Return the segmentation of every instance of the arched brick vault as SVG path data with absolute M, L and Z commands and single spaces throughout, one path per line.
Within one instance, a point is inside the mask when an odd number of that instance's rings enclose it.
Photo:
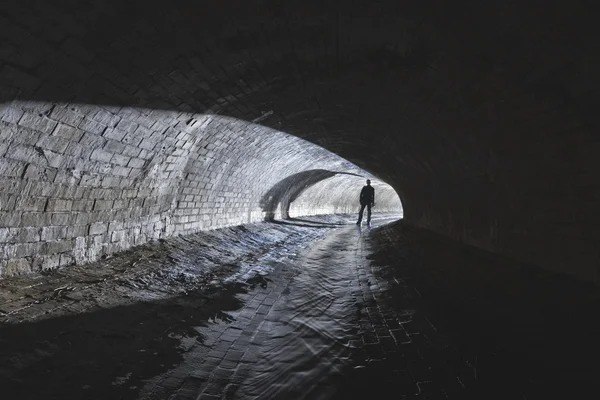
M 139 122 L 147 118 L 136 109 L 170 110 L 193 113 L 215 113 L 262 124 L 295 135 L 332 151 L 391 184 L 402 197 L 407 222 L 513 258 L 598 281 L 600 260 L 598 248 L 599 150 L 596 118 L 599 63 L 597 18 L 592 1 L 508 1 L 500 2 L 423 0 L 419 1 L 221 1 L 217 2 L 175 1 L 153 5 L 145 1 L 60 1 L 24 1 L 1 5 L 0 24 L 2 44 L 1 98 L 109 106 L 99 116 L 93 107 L 82 110 L 83 120 L 77 122 L 82 129 L 105 135 L 114 121 L 126 115 Z M 47 119 L 35 110 L 24 116 L 4 112 L 3 120 L 46 129 Z M 185 122 L 167 118 L 158 122 L 164 128 L 182 128 Z
M 221 116 L 125 108 L 112 114 L 101 106 L 83 106 L 15 101 L 1 108 L 3 116 L 20 115 L 18 122 L 0 123 L 0 178 L 5 190 L 0 195 L 0 266 L 4 275 L 91 261 L 151 240 L 287 215 L 290 205 L 304 190 L 317 183 L 326 191 L 293 210 L 297 213 L 306 214 L 342 211 L 356 211 L 358 191 L 369 174 L 331 152 L 296 137 L 255 124 Z M 378 182 L 383 201 L 378 201 L 380 211 L 401 210 L 400 201 L 391 186 Z M 324 179 L 341 174 L 348 178 L 334 182 Z M 89 128 L 90 124 L 101 128 L 101 132 Z M 31 120 L 29 116 L 47 116 Z

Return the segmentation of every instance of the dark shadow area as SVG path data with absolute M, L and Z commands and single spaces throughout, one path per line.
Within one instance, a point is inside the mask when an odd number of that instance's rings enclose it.
M 173 51 L 182 51 L 183 46 L 202 46 L 203 41 L 219 28 L 228 14 L 239 16 L 248 11 L 245 2 L 235 2 L 236 7 L 231 7 L 231 3 L 211 6 L 208 15 L 205 7 L 187 0 L 175 0 L 170 7 L 186 11 L 177 15 L 177 21 L 166 22 L 165 15 L 170 11 L 155 3 L 136 0 L 126 2 L 108 0 L 98 7 L 79 7 L 69 1 L 48 7 L 45 0 L 33 0 L 26 5 L 18 2 L 11 2 L 0 10 L 3 39 L 11 46 L 21 41 L 19 37 L 27 36 L 27 41 L 16 54 L 11 51 L 3 52 L 1 67 L 8 66 L 0 81 L 0 103 L 18 98 L 30 100 L 132 106 L 179 110 L 187 109 L 191 103 L 200 112 L 209 108 L 202 103 L 214 100 L 214 93 L 204 95 L 202 101 L 189 98 L 184 103 L 176 96 L 184 95 L 182 87 L 169 87 L 153 82 L 150 76 L 158 70 L 164 73 L 164 62 L 173 61 Z M 180 76 L 191 76 L 195 67 L 188 62 L 178 66 Z M 50 70 L 47 57 L 49 51 L 53 52 L 52 62 L 57 67 Z M 125 78 L 135 82 L 136 90 L 131 90 Z M 52 71 L 44 75 L 42 86 L 39 69 Z M 137 41 L 129 42 L 122 39 L 135 34 Z M 25 13 L 30 17 L 21 18 Z M 109 60 L 120 60 L 114 63 Z
M 574 279 L 566 275 L 555 274 L 530 265 L 522 264 L 473 248 L 457 245 L 451 240 L 408 226 L 401 221 L 373 230 L 369 240 L 375 250 L 371 258 L 374 264 L 381 268 L 379 274 L 388 282 L 395 282 L 385 294 L 392 308 L 407 310 L 405 330 L 409 334 L 404 338 L 419 350 L 414 354 L 403 354 L 397 361 L 400 368 L 395 377 L 404 370 L 421 380 L 433 398 L 443 392 L 451 399 L 465 398 L 463 385 L 468 389 L 469 399 L 504 399 L 595 398 L 600 394 L 599 376 L 600 338 L 600 288 Z M 382 363 L 380 368 L 352 372 L 357 383 L 368 381 L 375 387 L 391 377 Z M 445 341 L 454 345 L 455 349 L 449 348 L 435 338 L 437 334 L 445 337 Z M 348 393 L 361 393 L 361 389 L 352 384 L 346 388 Z M 455 386 L 458 397 L 452 397 L 451 388 Z M 459 366 L 463 362 L 471 367 L 466 369 Z
M 202 344 L 203 338 L 196 328 L 208 325 L 209 319 L 227 321 L 232 319 L 226 312 L 239 309 L 243 304 L 236 298 L 236 294 L 246 292 L 245 286 L 237 284 L 218 288 L 199 291 L 190 291 L 188 295 L 175 297 L 167 300 L 143 302 L 66 317 L 62 317 L 30 323 L 3 325 L 0 329 L 0 385 L 3 399 L 9 400 L 42 398 L 47 399 L 135 399 L 145 380 L 167 371 L 183 362 L 181 337 L 194 338 Z M 252 286 L 267 282 L 250 282 Z
M 260 201 L 260 206 L 265 213 L 265 221 L 272 221 L 275 217 L 275 213 L 279 207 L 283 219 L 289 219 L 289 209 L 292 202 L 296 199 L 308 188 L 321 181 L 332 177 L 339 174 L 353 175 L 357 176 L 359 175 L 342 172 L 337 172 L 319 169 L 305 171 L 291 175 L 280 181 L 276 184 L 264 195 Z
M 0 103 L 17 99 L 26 100 L 140 107 L 186 111 L 204 112 L 222 108 L 220 99 L 223 91 L 237 86 L 233 73 L 248 86 L 269 84 L 272 78 L 262 71 L 296 71 L 301 65 L 299 59 L 292 61 L 287 50 L 284 58 L 263 59 L 264 53 L 247 54 L 265 33 L 273 39 L 288 34 L 278 26 L 292 15 L 302 16 L 311 15 L 312 24 L 295 26 L 304 33 L 322 42 L 331 41 L 334 33 L 330 28 L 331 20 L 347 3 L 331 0 L 325 8 L 320 0 L 288 3 L 277 13 L 260 1 L 226 1 L 209 7 L 191 0 L 175 0 L 166 8 L 158 3 L 136 0 L 127 1 L 107 0 L 97 7 L 81 7 L 70 1 L 49 6 L 47 0 L 32 0 L 25 3 L 12 1 L 0 10 L 1 33 L 8 50 L 1 54 L 0 67 L 6 67 L 0 81 Z M 268 65 L 257 71 L 256 62 L 235 62 L 235 67 L 225 73 L 220 64 L 227 55 L 237 58 L 253 57 Z M 329 52 L 318 49 L 323 71 L 333 66 Z M 363 62 L 385 62 L 367 53 Z M 297 77 L 291 72 L 282 78 L 293 85 Z M 314 64 L 306 61 L 300 69 L 313 72 Z M 325 21 L 315 29 L 314 16 Z M 395 7 L 393 1 L 386 6 L 391 12 Z M 347 66 L 337 63 L 337 71 Z M 360 10 L 363 4 L 351 7 Z

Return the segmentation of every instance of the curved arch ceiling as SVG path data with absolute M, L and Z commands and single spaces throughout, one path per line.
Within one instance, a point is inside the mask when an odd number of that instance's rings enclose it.
M 215 113 L 261 124 L 292 134 L 324 147 L 391 184 L 401 196 L 408 222 L 482 248 L 524 261 L 598 282 L 600 260 L 597 223 L 599 154 L 596 115 L 599 59 L 595 47 L 599 34 L 591 3 L 560 0 L 548 3 L 419 1 L 342 2 L 224 1 L 207 5 L 189 1 L 173 1 L 169 6 L 107 0 L 103 2 L 22 2 L 3 5 L 0 14 L 3 44 L 0 85 L 0 99 L 89 105 L 78 109 L 77 127 L 91 133 L 114 127 L 113 115 L 125 116 L 142 126 L 145 119 L 163 118 L 157 126 L 184 128 L 185 122 L 169 117 L 170 113 Z M 37 129 L 50 129 L 53 109 L 48 116 L 34 105 L 23 114 L 10 108 L 1 112 L 3 121 Z M 76 123 L 71 114 L 65 112 L 60 123 Z M 137 108 L 154 110 L 146 115 Z

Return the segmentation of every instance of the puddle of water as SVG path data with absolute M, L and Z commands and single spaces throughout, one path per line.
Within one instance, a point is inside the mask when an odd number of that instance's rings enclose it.
M 349 356 L 355 344 L 360 341 L 356 313 L 357 287 L 355 283 L 362 267 L 361 243 L 353 226 L 342 230 L 329 232 L 323 240 L 315 243 L 287 266 L 296 269 L 297 273 L 285 288 L 281 289 L 281 294 L 257 332 L 264 340 L 251 344 L 247 352 L 249 367 L 246 373 L 248 377 L 243 381 L 239 390 L 232 398 L 241 399 L 258 398 L 281 399 L 330 399 L 336 392 L 339 379 L 351 363 Z M 373 221 L 374 227 L 388 220 Z

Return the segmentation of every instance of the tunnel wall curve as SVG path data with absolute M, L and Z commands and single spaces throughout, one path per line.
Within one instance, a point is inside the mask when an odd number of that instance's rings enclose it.
M 0 4 L 0 102 L 10 102 L 14 99 L 126 107 L 135 120 L 139 109 L 170 110 L 177 112 L 216 113 L 250 121 L 292 134 L 326 148 L 392 185 L 402 199 L 407 223 L 519 261 L 600 283 L 600 219 L 597 211 L 600 204 L 600 155 L 598 110 L 600 89 L 598 49 L 600 31 L 595 3 L 589 0 L 511 1 L 496 2 L 433 0 L 356 0 L 351 2 L 336 0 L 221 0 L 208 7 L 200 1 L 173 0 L 167 5 L 138 0 L 9 1 Z M 48 122 L 42 113 L 9 111 L 0 117 L 5 123 L 23 117 L 22 124 L 47 129 Z M 82 113 L 86 129 L 96 130 L 100 116 L 91 109 Z M 192 214 L 179 216 L 190 226 L 199 223 Z M 150 196 L 168 203 L 170 194 L 154 194 Z M 4 166 L 10 175 L 20 166 Z
M 0 185 L 0 274 L 7 275 L 54 268 L 75 263 L 84 263 L 160 238 L 263 220 L 267 211 L 260 201 L 269 190 L 288 177 L 310 168 L 364 174 L 358 167 L 323 149 L 293 136 L 249 122 L 219 116 L 156 110 L 29 102 L 13 102 L 0 106 Z

